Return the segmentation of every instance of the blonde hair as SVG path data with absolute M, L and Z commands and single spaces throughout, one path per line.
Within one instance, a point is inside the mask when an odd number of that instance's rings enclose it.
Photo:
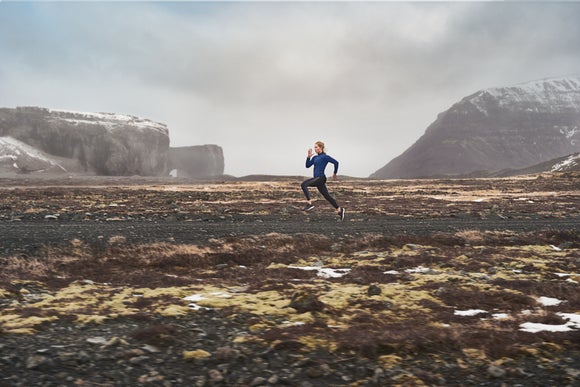
M 325 146 L 324 142 L 320 141 L 318 141 L 314 143 L 319 146 L 321 148 L 322 152 L 325 152 Z

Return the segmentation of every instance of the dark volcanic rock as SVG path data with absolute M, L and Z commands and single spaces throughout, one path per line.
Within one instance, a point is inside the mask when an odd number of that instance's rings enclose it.
M 222 148 L 216 145 L 201 145 L 201 146 L 173 147 L 169 149 L 168 169 L 172 175 L 180 177 L 210 177 L 223 175 L 224 171 L 224 158 Z
M 34 107 L 20 107 L 15 109 L 4 108 L 0 109 L 0 137 L 12 138 L 46 154 L 66 159 L 78 161 L 85 173 L 95 173 L 101 175 L 141 175 L 145 176 L 160 175 L 165 171 L 169 146 L 168 130 L 165 125 L 136 117 L 106 113 L 84 113 L 52 110 Z
M 404 178 L 431 177 L 466 174 L 478 171 L 495 171 L 505 169 L 519 169 L 575 153 L 580 151 L 580 77 L 573 77 L 530 82 L 516 86 L 483 90 L 465 98 L 438 116 L 437 120 L 430 125 L 423 136 L 405 152 L 371 175 L 372 178 Z

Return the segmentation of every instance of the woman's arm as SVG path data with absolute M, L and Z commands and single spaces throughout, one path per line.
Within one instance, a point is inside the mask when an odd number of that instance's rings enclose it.
M 334 169 L 333 176 L 336 176 L 338 171 L 339 166 L 339 162 L 335 159 L 330 156 L 326 156 L 328 157 L 328 161 L 334 165 Z
M 308 149 L 307 157 L 306 162 L 306 168 L 308 168 L 312 166 L 313 165 L 313 161 L 312 154 L 313 154 L 312 149 Z

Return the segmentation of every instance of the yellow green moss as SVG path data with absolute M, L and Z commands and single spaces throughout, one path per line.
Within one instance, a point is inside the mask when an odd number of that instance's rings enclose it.
M 394 355 L 384 355 L 379 357 L 379 363 L 384 367 L 382 368 L 388 369 L 396 366 L 400 364 L 403 360 L 400 356 Z
M 177 317 L 184 316 L 190 313 L 191 313 L 191 308 L 187 307 L 188 306 L 176 305 L 170 305 L 162 309 L 161 307 L 155 310 L 160 314 L 160 315 L 168 317 Z
M 186 360 L 204 359 L 208 358 L 212 356 L 209 352 L 199 349 L 201 350 L 187 351 L 183 351 L 183 359 Z
M 3 329 L 3 333 L 22 334 L 34 334 L 38 332 L 32 328 L 17 328 L 15 329 Z
M 23 317 L 17 314 L 11 314 L 9 315 L 4 315 L 0 316 L 0 323 L 3 330 L 13 330 L 21 328 L 31 328 L 42 324 L 47 322 L 51 322 L 57 320 L 58 316 L 42 317 L 35 316 Z
M 320 338 L 313 336 L 302 336 L 297 340 L 304 345 L 306 350 L 312 351 L 318 349 L 325 349 L 333 353 L 337 348 L 337 344 L 325 338 Z

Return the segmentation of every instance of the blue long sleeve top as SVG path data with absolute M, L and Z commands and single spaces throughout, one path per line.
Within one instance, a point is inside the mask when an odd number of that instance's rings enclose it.
M 306 169 L 314 165 L 314 177 L 325 176 L 325 169 L 328 163 L 332 163 L 334 166 L 334 174 L 338 173 L 339 162 L 330 156 L 324 153 L 306 159 Z

